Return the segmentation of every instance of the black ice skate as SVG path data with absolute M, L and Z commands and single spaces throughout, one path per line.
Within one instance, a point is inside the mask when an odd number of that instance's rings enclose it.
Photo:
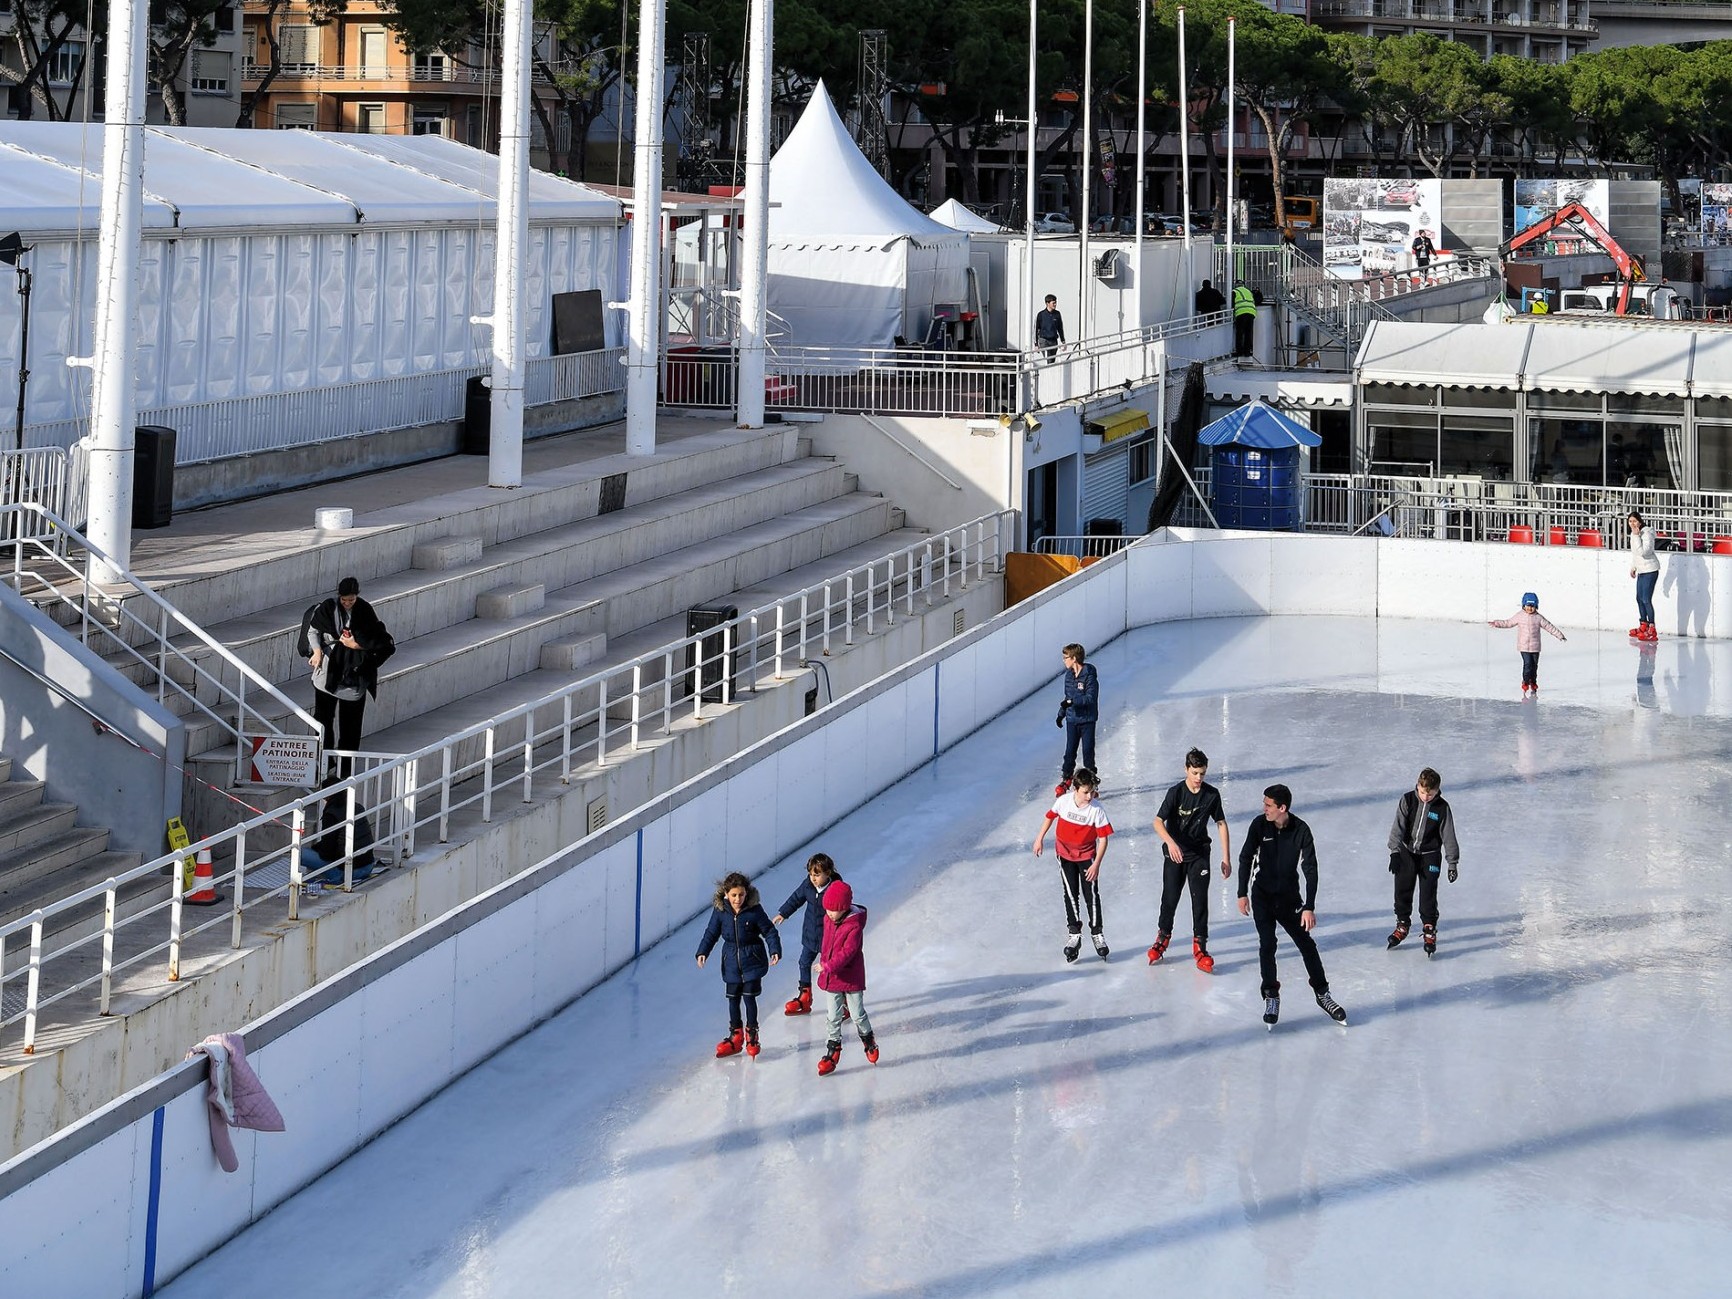
M 1387 940 L 1387 948 L 1393 951 L 1408 935 L 1410 926 L 1407 921 L 1399 921 Z
M 1423 945 L 1425 953 L 1428 958 L 1435 957 L 1436 951 L 1436 927 L 1428 924 L 1423 927 Z
M 1109 948 L 1102 934 L 1094 933 L 1091 936 L 1094 948 L 1099 956 L 1104 960 L 1109 956 Z
M 1078 933 L 1069 935 L 1064 946 L 1064 955 L 1067 963 L 1074 963 L 1078 958 L 1083 937 Z
M 1316 1000 L 1319 1007 L 1337 1023 L 1343 1025 L 1347 1024 L 1347 1012 L 1333 998 L 1328 991 L 1316 993 Z
M 1269 995 L 1265 997 L 1265 1005 L 1263 1020 L 1271 1030 L 1278 1023 L 1280 1002 L 1278 995 Z

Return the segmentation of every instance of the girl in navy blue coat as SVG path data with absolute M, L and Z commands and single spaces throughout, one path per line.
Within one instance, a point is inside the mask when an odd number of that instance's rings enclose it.
M 780 961 L 781 949 L 779 935 L 761 905 L 758 892 L 744 875 L 734 871 L 718 882 L 714 897 L 714 908 L 697 950 L 696 961 L 701 969 L 719 938 L 723 945 L 721 963 L 729 1009 L 729 1035 L 716 1045 L 717 1057 L 726 1057 L 743 1050 L 753 1058 L 760 1053 L 756 997 L 762 993 L 761 980 L 769 967 Z M 742 1000 L 744 1004 L 744 1021 L 742 1025 Z
M 772 922 L 778 927 L 803 906 L 807 907 L 802 926 L 802 936 L 797 996 L 784 1005 L 785 1014 L 790 1016 L 810 1013 L 812 1005 L 812 967 L 822 945 L 825 914 L 820 902 L 824 891 L 830 883 L 840 878 L 833 861 L 826 853 L 816 853 L 807 862 L 807 877 L 786 900 Z

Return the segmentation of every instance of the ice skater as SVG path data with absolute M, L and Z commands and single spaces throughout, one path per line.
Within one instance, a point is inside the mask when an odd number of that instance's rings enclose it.
M 810 904 L 802 921 L 802 935 L 798 971 L 798 986 L 796 996 L 784 1005 L 784 1014 L 790 1016 L 810 1013 L 812 1006 L 812 967 L 819 954 L 823 938 L 825 917 L 821 901 L 825 888 L 840 877 L 831 858 L 822 852 L 810 856 L 806 869 L 807 876 L 783 904 L 771 922 L 778 927 L 803 906 Z
M 1630 575 L 1636 582 L 1636 598 L 1639 622 L 1629 633 L 1632 639 L 1651 642 L 1657 640 L 1653 597 L 1661 566 L 1655 552 L 1655 536 L 1652 528 L 1646 525 L 1641 512 L 1632 510 L 1627 517 L 1632 557 Z
M 1066 745 L 1061 767 L 1061 780 L 1055 790 L 1055 795 L 1063 795 L 1071 784 L 1080 751 L 1082 765 L 1098 775 L 1095 757 L 1095 729 L 1098 716 L 1098 674 L 1094 667 L 1086 663 L 1085 649 L 1081 644 L 1071 643 L 1063 648 L 1064 670 L 1061 674 L 1064 695 L 1059 707 L 1057 724 L 1065 730 Z
M 1063 950 L 1067 963 L 1076 961 L 1080 951 L 1083 916 L 1086 912 L 1092 943 L 1102 960 L 1110 954 L 1103 935 L 1099 875 L 1113 828 L 1103 806 L 1096 800 L 1097 778 L 1088 767 L 1077 768 L 1068 790 L 1060 794 L 1047 813 L 1032 848 L 1035 857 L 1041 856 L 1048 828 L 1056 822 L 1055 843 L 1064 891 L 1068 936 Z
M 780 937 L 760 902 L 758 893 L 744 874 L 732 871 L 718 882 L 714 895 L 713 910 L 696 952 L 697 967 L 702 968 L 719 938 L 723 945 L 721 963 L 729 1011 L 729 1034 L 716 1047 L 717 1058 L 734 1055 L 743 1048 L 748 1057 L 756 1057 L 760 1052 L 757 998 L 761 993 L 763 975 L 781 959 Z
M 1258 932 L 1263 1020 L 1271 1028 L 1279 1021 L 1279 985 L 1275 956 L 1278 924 L 1301 954 L 1318 1006 L 1338 1023 L 1346 1025 L 1347 1013 L 1330 995 L 1327 976 L 1311 931 L 1316 924 L 1315 903 L 1318 879 L 1314 839 L 1308 823 L 1290 813 L 1291 791 L 1283 784 L 1273 784 L 1264 790 L 1263 813 L 1250 824 L 1239 858 L 1238 907 L 1241 915 L 1252 915 Z
M 1506 619 L 1489 621 L 1490 626 L 1504 629 L 1515 627 L 1518 631 L 1517 642 L 1522 661 L 1522 691 L 1525 698 L 1531 695 L 1537 697 L 1538 687 L 1537 676 L 1541 646 L 1540 634 L 1542 629 L 1563 642 L 1568 639 L 1539 612 L 1539 601 L 1536 593 L 1528 592 L 1523 594 L 1521 612 Z
M 1193 955 L 1197 967 L 1205 973 L 1213 971 L 1214 962 L 1207 950 L 1209 919 L 1209 822 L 1214 821 L 1220 844 L 1220 869 L 1223 880 L 1231 875 L 1230 835 L 1218 789 L 1204 780 L 1208 767 L 1208 755 L 1193 747 L 1185 757 L 1185 779 L 1170 788 L 1152 825 L 1165 846 L 1163 889 L 1155 944 L 1147 951 L 1150 965 L 1162 960 L 1169 943 L 1181 891 L 1189 885 L 1193 920 Z
M 1402 794 L 1388 838 L 1391 871 L 1394 876 L 1394 908 L 1396 924 L 1386 943 L 1392 950 L 1409 935 L 1415 886 L 1419 892 L 1424 952 L 1429 958 L 1435 955 L 1439 914 L 1437 898 L 1440 872 L 1447 857 L 1449 882 L 1458 880 L 1459 852 L 1450 805 L 1441 795 L 1441 776 L 1428 766 L 1420 771 L 1414 788 Z
M 820 1077 L 835 1071 L 841 1055 L 841 1026 L 845 1015 L 851 1016 L 868 1062 L 875 1065 L 881 1056 L 863 999 L 866 983 L 862 936 L 867 920 L 866 908 L 854 904 L 851 886 L 839 878 L 826 887 L 822 899 L 825 917 L 818 978 L 820 989 L 829 995 L 826 1048 L 816 1067 Z

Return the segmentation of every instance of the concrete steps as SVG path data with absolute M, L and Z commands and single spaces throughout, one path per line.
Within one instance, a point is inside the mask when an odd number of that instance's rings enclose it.
M 86 883 L 95 883 L 140 864 L 139 854 L 108 851 L 109 830 L 103 827 L 78 825 L 79 809 L 72 804 L 47 801 L 44 782 L 27 778 L 11 779 L 12 760 L 0 758 L 0 920 L 0 925 L 24 916 L 39 907 L 75 892 Z M 87 919 L 92 907 L 99 918 L 103 903 L 99 899 L 77 912 L 51 918 L 44 932 L 57 934 Z

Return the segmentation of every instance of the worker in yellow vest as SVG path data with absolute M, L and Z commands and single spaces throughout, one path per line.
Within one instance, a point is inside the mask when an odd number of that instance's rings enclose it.
M 1257 304 L 1252 289 L 1241 283 L 1234 286 L 1232 294 L 1232 302 L 1234 321 L 1234 356 L 1239 357 L 1248 357 L 1252 355 L 1254 325 L 1257 313 Z

